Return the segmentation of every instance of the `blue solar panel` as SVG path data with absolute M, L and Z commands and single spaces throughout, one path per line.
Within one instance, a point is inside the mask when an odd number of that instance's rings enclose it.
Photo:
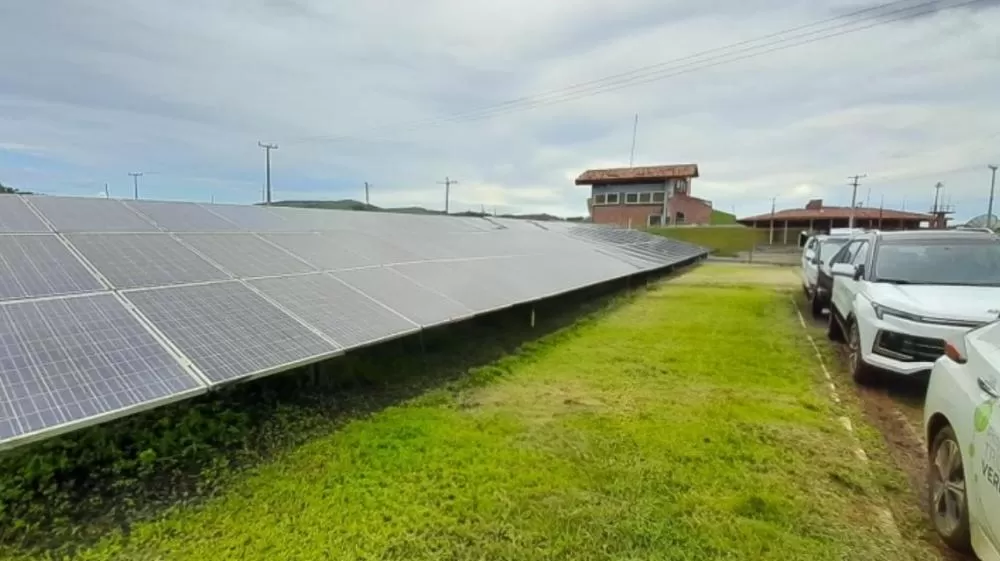
M 103 290 L 103 286 L 97 279 L 66 247 L 55 235 L 38 234 L 36 235 L 0 235 L 0 300 L 60 295 Z
M 103 415 L 123 412 L 197 391 L 203 385 L 182 367 L 126 309 L 113 295 L 107 293 L 77 297 L 9 303 L 0 306 L 0 441 L 79 423 Z

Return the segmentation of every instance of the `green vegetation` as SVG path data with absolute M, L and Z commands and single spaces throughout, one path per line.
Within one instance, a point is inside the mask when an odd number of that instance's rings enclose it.
M 713 209 L 710 219 L 710 225 L 733 225 L 737 224 L 737 218 L 735 215 L 721 211 Z
M 685 286 L 667 284 L 474 370 L 459 380 L 365 417 L 354 418 L 334 431 L 328 427 L 230 482 L 216 497 L 106 535 L 100 542 L 78 552 L 80 559 L 576 559 L 858 559 L 913 559 L 925 553 L 873 524 L 873 509 L 880 501 L 877 483 L 870 471 L 853 459 L 851 437 L 837 425 L 811 349 L 804 340 L 788 295 L 769 288 Z
M 729 257 L 735 257 L 738 253 L 751 251 L 755 245 L 767 243 L 768 239 L 768 231 L 749 228 L 741 226 L 724 226 L 710 227 L 680 226 L 678 227 L 652 228 L 647 231 L 654 234 L 699 245 L 711 249 L 713 255 Z
M 20 190 L 0 183 L 0 194 L 24 194 L 29 195 L 33 193 L 26 191 Z

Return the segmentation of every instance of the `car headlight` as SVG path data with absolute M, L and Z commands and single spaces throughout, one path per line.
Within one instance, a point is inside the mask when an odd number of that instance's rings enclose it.
M 915 322 L 919 322 L 922 323 L 927 322 L 927 318 L 914 314 L 879 304 L 873 301 L 871 304 L 876 315 L 879 320 L 883 319 L 885 315 L 889 315 Z
M 984 322 L 979 322 L 946 318 L 918 315 L 882 305 L 872 301 L 871 305 L 878 319 L 881 320 L 887 315 L 907 320 L 912 322 L 945 325 L 958 327 L 975 328 L 982 326 Z

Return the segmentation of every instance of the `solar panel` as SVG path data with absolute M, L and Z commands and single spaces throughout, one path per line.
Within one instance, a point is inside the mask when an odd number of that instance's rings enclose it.
M 150 219 L 164 230 L 172 232 L 221 232 L 240 231 L 239 227 L 196 203 L 188 203 L 137 201 L 126 201 L 126 205 L 133 208 Z
M 18 196 L 0 194 L 0 232 L 8 232 L 35 233 L 50 232 L 50 230 Z
M 187 248 L 167 234 L 71 234 L 66 237 L 76 249 L 116 288 L 123 289 L 159 286 L 228 279 L 228 275 Z
M 346 247 L 353 253 L 367 259 L 373 264 L 386 265 L 384 264 L 402 263 L 423 260 L 421 256 L 414 252 L 405 249 L 394 241 L 360 233 L 334 232 L 326 232 L 319 235 L 331 243 Z
M 277 212 L 271 212 L 272 209 L 256 206 L 226 205 L 201 205 L 206 209 L 237 225 L 242 230 L 257 232 L 284 231 L 308 230 L 284 219 Z
M 154 232 L 159 230 L 155 225 L 119 201 L 114 200 L 42 196 L 32 196 L 25 199 L 41 213 L 53 226 L 58 232 Z
M 202 387 L 127 310 L 113 295 L 105 293 L 78 297 L 9 303 L 0 307 L 0 441 L 69 425 L 107 414 L 124 411 L 197 392 Z
M 401 314 L 410 320 L 424 327 L 442 324 L 472 315 L 472 310 L 455 301 L 421 286 L 390 268 L 384 267 L 377 267 L 330 273 Z
M 238 278 L 247 278 L 308 272 L 314 268 L 257 236 L 249 233 L 238 233 L 234 234 L 182 234 L 177 237 Z
M 351 348 L 416 331 L 417 325 L 361 294 L 329 275 L 321 273 L 250 281 L 252 285 L 281 306 L 322 332 L 345 348 Z
M 264 238 L 292 253 L 321 270 L 329 270 L 359 267 L 378 263 L 377 258 L 368 254 L 354 251 L 345 246 L 354 239 L 355 235 L 339 234 L 332 234 L 323 235 L 316 233 L 280 233 L 276 234 L 263 234 Z
M 213 382 L 219 383 L 286 368 L 334 355 L 339 349 L 239 282 L 215 283 L 126 292 L 126 297 L 188 358 Z
M 69 294 L 103 290 L 103 286 L 85 266 L 66 247 L 55 235 L 37 234 L 33 235 L 0 235 L 0 300 Z
M 398 265 L 393 268 L 417 283 L 456 301 L 478 313 L 510 305 L 513 301 L 511 296 L 512 290 L 501 281 L 484 272 L 488 267 L 476 261 L 449 261 L 447 262 L 426 262 Z

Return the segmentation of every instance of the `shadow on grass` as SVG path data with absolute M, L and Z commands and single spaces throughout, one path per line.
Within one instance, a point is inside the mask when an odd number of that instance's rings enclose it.
M 194 504 L 221 491 L 233 478 L 320 435 L 329 434 L 348 421 L 361 418 L 433 390 L 483 382 L 502 373 L 483 368 L 471 382 L 466 374 L 472 369 L 490 363 L 536 339 L 552 334 L 603 308 L 617 296 L 634 287 L 644 287 L 648 278 L 636 278 L 600 285 L 530 305 L 523 305 L 352 352 L 319 364 L 225 388 L 217 392 L 27 446 L 0 457 L 0 550 L 66 555 L 116 529 L 126 533 L 135 521 L 156 517 L 177 506 Z M 533 310 L 536 323 L 530 325 Z

